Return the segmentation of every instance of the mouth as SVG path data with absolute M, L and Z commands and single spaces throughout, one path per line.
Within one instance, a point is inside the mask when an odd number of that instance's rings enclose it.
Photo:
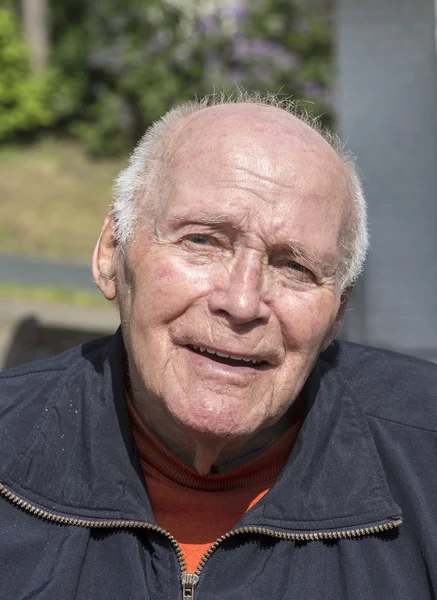
M 245 367 L 246 368 L 251 368 L 257 370 L 262 370 L 271 365 L 268 361 L 254 357 L 237 355 L 228 353 L 207 347 L 203 347 L 189 344 L 186 347 L 192 352 L 196 354 L 218 363 L 237 368 Z

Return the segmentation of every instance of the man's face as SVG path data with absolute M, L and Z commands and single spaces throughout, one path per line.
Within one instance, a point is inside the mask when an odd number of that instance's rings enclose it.
M 205 436 L 233 438 L 250 435 L 276 422 L 296 399 L 319 353 L 330 342 L 340 301 L 338 278 L 340 233 L 344 224 L 347 188 L 339 160 L 323 141 L 303 126 L 279 119 L 267 124 L 244 124 L 232 118 L 219 126 L 217 115 L 202 123 L 200 116 L 176 135 L 165 151 L 166 168 L 160 192 L 161 198 L 151 220 L 140 227 L 118 271 L 118 292 L 124 337 L 131 367 L 150 400 L 160 404 L 164 414 L 181 426 Z

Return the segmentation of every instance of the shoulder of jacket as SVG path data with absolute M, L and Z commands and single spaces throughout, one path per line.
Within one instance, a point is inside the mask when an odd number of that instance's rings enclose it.
M 14 412 L 18 413 L 23 407 L 29 407 L 33 412 L 44 405 L 50 395 L 56 388 L 58 383 L 80 368 L 80 364 L 87 365 L 91 356 L 103 352 L 110 338 L 101 338 L 73 348 L 55 356 L 39 361 L 26 364 L 6 370 L 0 373 L 0 420 L 10 407 L 14 407 Z
M 337 340 L 323 356 L 331 363 L 356 396 L 364 412 L 370 416 L 421 429 L 437 431 L 437 365 L 433 363 L 410 356 L 387 350 Z
M 78 360 L 86 359 L 94 353 L 105 348 L 112 336 L 106 336 L 74 347 L 57 355 L 37 361 L 10 368 L 4 371 L 0 372 L 0 387 L 9 380 L 21 377 L 24 378 L 45 373 L 45 374 L 54 373 L 71 369 Z

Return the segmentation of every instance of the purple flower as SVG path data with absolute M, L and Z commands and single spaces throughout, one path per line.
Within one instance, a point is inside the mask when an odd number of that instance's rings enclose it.
M 243 0 L 234 0 L 231 4 L 231 2 L 227 3 L 222 7 L 220 11 L 223 17 L 229 18 L 238 23 L 240 23 L 245 19 L 247 12 L 247 3 Z
M 268 61 L 273 66 L 283 70 L 289 70 L 298 68 L 301 63 L 300 57 L 296 54 L 287 50 L 279 44 L 267 40 L 259 39 L 251 41 L 244 38 L 240 35 L 234 37 L 233 46 L 233 57 L 236 62 L 245 62 L 249 61 L 256 62 L 260 61 L 264 62 Z
M 215 15 L 211 13 L 207 14 L 200 15 L 198 19 L 198 23 L 199 33 L 206 35 L 211 35 L 209 34 L 214 33 L 217 28 Z
M 308 81 L 303 83 L 303 92 L 309 99 L 313 100 L 317 100 L 321 99 L 324 89 L 320 83 L 312 81 Z
M 233 68 L 235 69 L 231 69 L 226 73 L 226 77 L 231 83 L 236 84 L 241 83 L 244 77 L 244 74 L 242 70 L 237 68 Z
M 244 37 L 239 34 L 237 34 L 234 38 L 232 46 L 233 55 L 233 59 L 238 62 L 247 60 L 250 56 L 250 45 L 248 41 Z
M 254 40 L 251 44 L 251 53 L 253 57 L 260 57 L 265 56 L 271 54 L 272 49 L 272 45 L 270 42 L 260 39 Z

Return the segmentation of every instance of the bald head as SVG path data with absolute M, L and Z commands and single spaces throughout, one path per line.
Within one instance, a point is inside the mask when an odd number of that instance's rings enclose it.
M 307 122 L 277 105 L 250 101 L 206 106 L 200 103 L 171 111 L 148 131 L 133 155 L 130 167 L 120 175 L 116 188 L 117 197 L 113 206 L 119 242 L 123 245 L 132 237 L 134 225 L 145 206 L 156 209 L 158 214 L 165 209 L 172 196 L 175 178 L 191 178 L 201 190 L 206 173 L 211 182 L 226 187 L 221 174 L 230 166 L 225 176 L 233 178 L 232 185 L 251 189 L 261 202 L 275 203 L 276 198 L 283 202 L 288 194 L 302 205 L 309 197 L 318 201 L 321 221 L 326 214 L 334 214 L 336 220 L 341 221 L 339 240 L 344 256 L 344 281 L 354 279 L 360 270 L 366 245 L 364 202 L 357 203 L 362 197 L 358 179 L 347 158 L 340 154 L 334 138 L 322 135 L 313 122 Z
M 341 173 L 344 169 L 341 159 L 329 143 L 314 129 L 299 118 L 287 112 L 281 108 L 250 103 L 227 104 L 205 108 L 182 119 L 174 128 L 169 130 L 162 141 L 162 151 L 159 158 L 162 163 L 171 163 L 176 154 L 182 159 L 190 145 L 213 153 L 224 148 L 231 150 L 239 147 L 242 160 L 246 152 L 257 147 L 257 154 L 273 164 L 282 160 L 287 152 L 301 151 L 308 154 L 308 163 L 322 162 L 335 164 Z

